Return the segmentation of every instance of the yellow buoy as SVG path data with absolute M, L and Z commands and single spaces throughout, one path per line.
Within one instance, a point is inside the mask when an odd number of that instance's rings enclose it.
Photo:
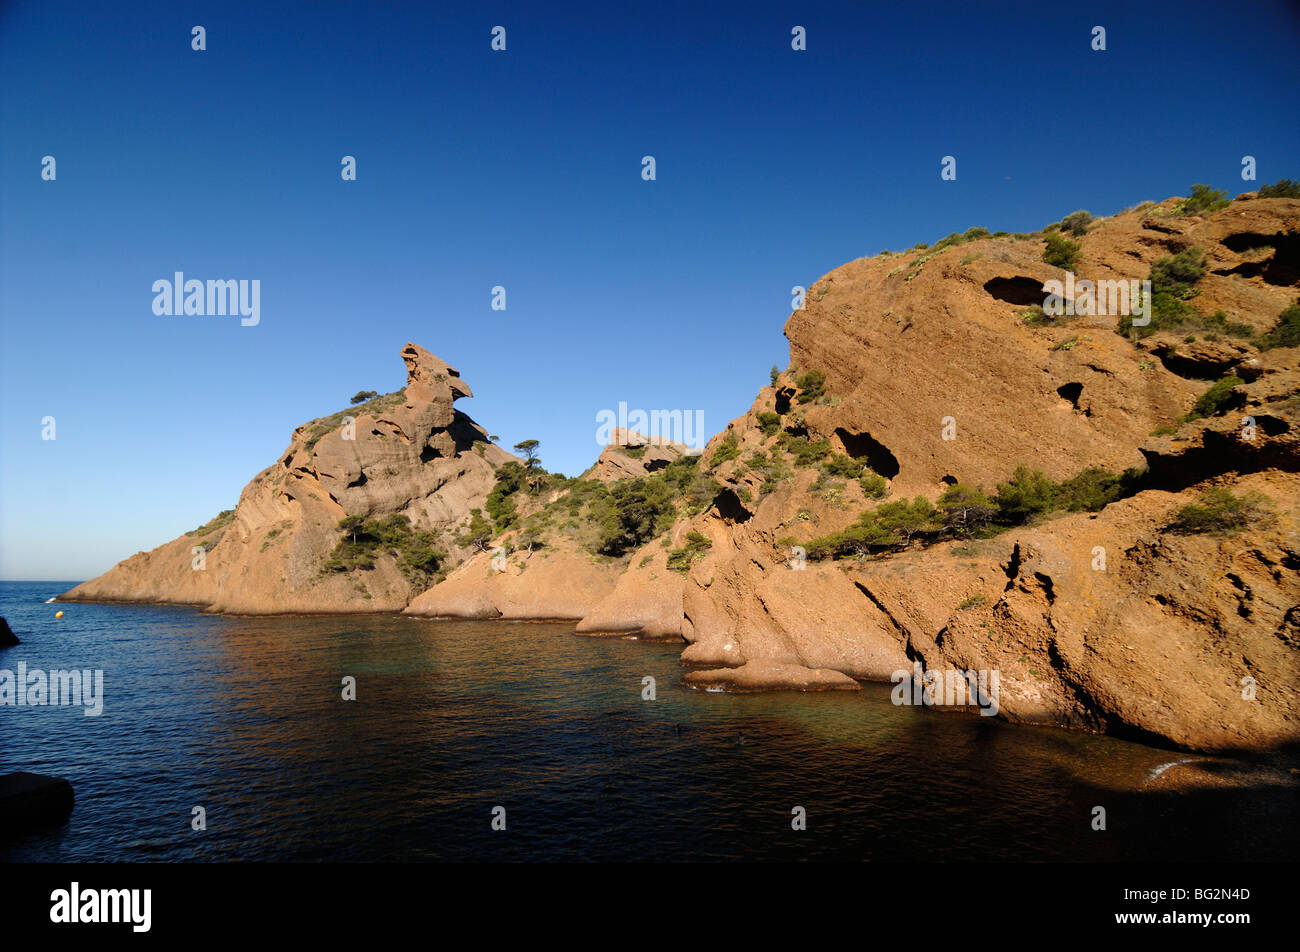
M 62 618 L 64 614 L 65 613 L 61 610 L 57 612 L 56 611 L 55 618 L 57 619 Z

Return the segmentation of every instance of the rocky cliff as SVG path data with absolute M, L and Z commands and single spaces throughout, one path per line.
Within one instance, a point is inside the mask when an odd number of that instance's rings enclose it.
M 63 600 L 195 603 L 217 611 L 240 613 L 398 611 L 469 551 L 448 530 L 464 520 L 470 509 L 482 506 L 495 481 L 495 468 L 516 458 L 489 442 L 484 431 L 453 406 L 456 400 L 473 394 L 454 367 L 410 342 L 400 351 L 408 374 L 404 389 L 298 427 L 277 462 L 255 476 L 242 492 L 235 509 L 152 551 L 139 553 L 59 597 Z M 364 522 L 351 550 L 335 555 L 347 535 L 338 526 L 348 516 Z
M 684 662 L 703 667 L 687 680 L 745 688 L 787 681 L 796 687 L 847 686 L 849 678 L 882 679 L 919 661 L 927 671 L 999 669 L 1003 717 L 1073 725 L 1203 749 L 1266 748 L 1300 741 L 1300 574 L 1300 377 L 1296 347 L 1266 347 L 1269 333 L 1300 287 L 1300 200 L 1245 198 L 1209 215 L 1179 215 L 1173 201 L 1096 222 L 1081 236 L 1074 271 L 1093 280 L 1146 278 L 1161 259 L 1204 256 L 1202 277 L 1146 329 L 1120 333 L 1114 315 L 1044 316 L 1042 285 L 1064 273 L 1043 260 L 1044 236 L 975 236 L 941 248 L 853 261 L 822 278 L 787 324 L 793 369 L 760 393 L 751 411 L 712 440 L 704 456 L 725 487 L 720 504 L 690 523 L 711 542 L 691 569 L 683 591 Z M 972 531 L 960 502 L 970 486 L 993 491 L 1021 463 L 1074 487 L 1134 468 L 1129 487 L 1078 511 L 1048 510 L 1005 531 Z M 1180 531 L 1180 512 L 1203 503 L 1207 489 L 1260 502 L 1254 517 L 1227 530 Z M 941 507 L 937 531 L 914 513 L 864 520 L 861 515 L 919 495 Z M 790 456 L 820 442 L 830 453 L 806 466 Z M 818 546 L 847 558 L 810 558 Z

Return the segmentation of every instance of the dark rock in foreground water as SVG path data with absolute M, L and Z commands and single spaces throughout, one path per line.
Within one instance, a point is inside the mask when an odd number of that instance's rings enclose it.
M 6 620 L 0 616 L 0 648 L 12 647 L 21 643 L 13 632 Z
M 36 826 L 62 822 L 72 811 L 74 804 L 74 792 L 69 782 L 63 779 L 26 772 L 17 772 L 0 776 L 0 829 L 7 831 L 22 831 Z

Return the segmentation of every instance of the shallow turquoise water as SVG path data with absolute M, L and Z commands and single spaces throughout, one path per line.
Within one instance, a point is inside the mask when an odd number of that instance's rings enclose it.
M 104 714 L 87 718 L 77 708 L 0 708 L 0 772 L 27 770 L 67 777 L 78 800 L 69 822 L 55 829 L 0 840 L 0 857 L 10 860 L 187 860 L 902 859 L 1260 859 L 1289 857 L 1297 847 L 1295 796 L 1266 790 L 1175 796 L 1131 792 L 1153 769 L 1182 755 L 1108 738 L 892 705 L 887 684 L 853 694 L 710 695 L 680 686 L 679 645 L 578 637 L 564 624 L 427 621 L 388 616 L 241 618 L 202 615 L 189 608 L 42 603 L 73 583 L 0 583 L 0 610 L 25 644 L 0 652 L 0 668 L 103 668 Z M 1090 829 L 1095 805 L 1108 809 L 1108 831 Z M 344 676 L 357 678 L 357 701 L 340 699 Z M 194 805 L 206 808 L 207 830 L 189 828 Z M 657 679 L 657 700 L 640 698 L 646 674 Z M 506 831 L 491 830 L 493 806 L 506 809 Z M 791 830 L 793 807 L 807 810 L 807 830 Z

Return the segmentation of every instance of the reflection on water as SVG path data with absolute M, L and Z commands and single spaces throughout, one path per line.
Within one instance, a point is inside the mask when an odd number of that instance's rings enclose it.
M 1289 791 L 1243 790 L 1179 796 L 1136 792 L 1155 770 L 1181 756 L 1108 738 L 892 705 L 888 685 L 870 685 L 861 693 L 730 695 L 683 689 L 676 645 L 575 637 L 571 625 L 411 620 L 390 616 L 243 618 L 206 616 L 185 608 L 67 605 L 60 621 L 42 601 L 68 584 L 2 583 L 0 609 L 26 643 L 0 654 L 0 666 L 104 668 L 106 708 L 98 719 L 71 708 L 0 708 L 0 772 L 27 770 L 67 777 L 76 789 L 77 807 L 61 828 L 0 842 L 0 856 L 13 860 L 213 860 L 870 859 L 1281 859 L 1296 850 L 1296 803 Z M 1092 808 L 1107 808 L 1108 831 L 1091 830 Z M 207 831 L 190 830 L 192 807 L 206 809 Z M 489 827 L 495 805 L 507 808 L 507 831 Z M 657 701 L 640 699 L 645 675 L 657 678 Z M 791 809 L 807 810 L 807 830 L 791 831 Z M 345 676 L 357 680 L 357 701 L 340 699 Z

